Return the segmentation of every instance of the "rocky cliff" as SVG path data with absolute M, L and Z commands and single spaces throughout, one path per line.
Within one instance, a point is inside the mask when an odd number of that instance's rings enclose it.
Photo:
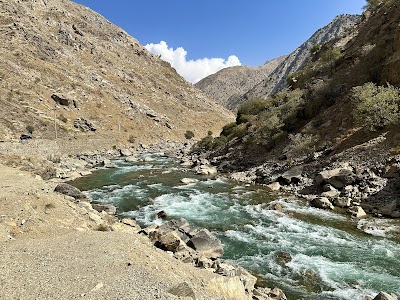
M 131 36 L 96 13 L 85 7 L 66 0 L 30 0 L 26 1 L 2 0 L 0 4 L 0 34 L 2 40 L 0 62 L 0 139 L 14 138 L 27 131 L 33 133 L 34 137 L 54 137 L 54 118 L 59 136 L 92 136 L 106 138 L 118 138 L 123 141 L 129 139 L 139 141 L 182 140 L 186 130 L 192 130 L 198 136 L 204 135 L 208 130 L 217 130 L 233 117 L 229 112 L 216 104 L 177 74 L 171 66 L 151 54 Z
M 243 72 L 241 68 L 225 69 L 214 75 L 208 77 L 199 82 L 196 86 L 203 90 L 212 98 L 234 111 L 237 110 L 238 106 L 246 100 L 259 97 L 264 98 L 281 90 L 286 84 L 286 78 L 291 74 L 303 68 L 306 63 L 311 57 L 311 49 L 315 46 L 319 46 L 333 39 L 342 37 L 346 35 L 350 37 L 349 32 L 353 29 L 360 20 L 360 16 L 354 15 L 339 15 L 330 23 L 316 32 L 303 44 L 290 54 L 273 60 L 262 67 L 257 67 L 267 70 L 263 74 L 256 72 L 257 68 L 253 68 L 253 73 Z M 236 77 L 235 81 L 230 80 L 231 77 Z M 247 78 L 250 76 L 254 76 L 254 78 Z M 225 91 L 235 91 L 228 93 Z M 265 75 L 262 79 L 262 75 Z

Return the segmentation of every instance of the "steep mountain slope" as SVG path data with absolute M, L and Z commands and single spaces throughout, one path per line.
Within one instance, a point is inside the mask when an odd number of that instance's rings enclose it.
M 170 139 L 177 140 L 184 139 L 183 134 L 186 130 L 193 130 L 197 136 L 203 135 L 209 130 L 216 131 L 233 117 L 230 113 L 212 101 L 177 74 L 171 66 L 151 54 L 133 38 L 124 31 L 89 9 L 68 0 L 0 0 L 0 34 L 2 41 L 0 49 L 0 139 L 16 138 L 27 129 L 36 137 L 50 138 L 54 136 L 54 108 L 57 103 L 56 121 L 60 136 L 71 136 L 90 135 L 103 138 L 118 138 L 125 141 L 131 136 L 131 140 L 155 142 Z
M 311 57 L 311 48 L 316 45 L 321 45 L 333 39 L 340 38 L 346 35 L 350 38 L 349 30 L 354 29 L 356 25 L 360 20 L 360 16 L 356 15 L 339 15 L 331 22 L 326 26 L 320 29 L 316 32 L 304 43 L 289 55 L 286 60 L 281 63 L 275 70 L 270 77 L 265 79 L 250 90 L 249 90 L 239 102 L 243 102 L 243 100 L 250 99 L 257 97 L 266 97 L 279 91 L 286 85 L 286 78 L 291 74 L 303 68 L 306 63 Z
M 270 75 L 284 60 L 287 56 L 282 56 L 267 62 L 263 65 L 258 67 L 240 66 L 232 67 L 223 69 L 218 72 L 207 77 L 195 84 L 196 87 L 205 92 L 208 96 L 229 109 L 232 104 L 230 99 L 240 97 L 262 80 Z
M 243 171 L 270 161 L 278 161 L 282 169 L 289 168 L 294 164 L 303 165 L 305 158 L 317 164 L 314 168 L 324 167 L 332 162 L 347 159 L 357 165 L 379 164 L 376 168 L 377 172 L 385 173 L 385 164 L 400 159 L 391 157 L 399 154 L 399 140 L 397 127 L 400 120 L 398 110 L 400 99 L 382 95 L 380 99 L 370 97 L 367 107 L 370 111 L 365 113 L 361 120 L 355 120 L 354 113 L 356 107 L 353 87 L 366 91 L 364 84 L 368 83 L 386 88 L 388 83 L 395 89 L 400 88 L 400 31 L 398 26 L 400 19 L 399 0 L 388 0 L 364 14 L 363 20 L 357 28 L 356 33 L 328 43 L 320 50 L 291 83 L 291 87 L 265 100 L 260 99 L 247 102 L 238 113 L 236 124 L 227 125 L 222 133 L 222 143 L 216 145 L 220 149 L 210 154 L 215 164 L 228 171 L 237 170 Z M 391 110 L 398 113 L 389 125 L 378 126 L 372 130 L 366 119 L 375 110 L 380 115 L 379 109 L 385 110 L 385 100 L 394 103 Z M 329 61 L 324 61 L 324 56 L 332 50 L 338 50 L 337 55 Z M 317 157 L 310 156 L 313 152 L 318 152 Z
M 360 16 L 354 15 L 339 15 L 330 23 L 316 32 L 304 43 L 289 55 L 281 57 L 271 61 L 275 67 L 274 69 L 264 73 L 267 76 L 260 78 L 260 74 L 255 72 L 251 74 L 235 72 L 241 70 L 240 68 L 228 69 L 224 69 L 222 73 L 217 76 L 212 75 L 204 79 L 199 83 L 196 86 L 206 92 L 209 96 L 230 109 L 236 111 L 240 104 L 249 99 L 256 98 L 264 98 L 281 90 L 286 84 L 286 78 L 291 74 L 303 68 L 306 63 L 311 57 L 311 48 L 314 46 L 322 45 L 330 40 L 344 36 L 355 27 L 360 20 Z M 246 77 L 257 75 L 257 78 L 251 79 Z M 232 90 L 236 92 L 229 94 L 225 92 Z M 235 81 L 230 80 L 233 77 L 238 77 Z M 243 87 L 243 82 L 249 83 Z M 252 82 L 257 83 L 250 87 Z M 227 79 L 222 78 L 227 75 Z M 275 65 L 276 61 L 280 64 Z M 229 83 L 228 87 L 224 86 Z M 221 91 L 218 93 L 213 91 Z

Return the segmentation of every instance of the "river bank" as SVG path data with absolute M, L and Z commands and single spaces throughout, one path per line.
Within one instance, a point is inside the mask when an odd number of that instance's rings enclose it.
M 90 174 L 95 167 L 113 167 L 111 159 L 122 155 L 131 157 L 144 151 L 160 151 L 166 145 L 150 146 L 143 145 L 86 152 L 75 151 L 78 147 L 65 149 L 69 154 L 46 147 L 47 140 L 31 144 L 2 143 L 0 180 L 1 184 L 0 199 L 1 208 L 0 233 L 2 297 L 6 299 L 70 299 L 74 298 L 97 299 L 180 299 L 186 298 L 197 299 L 252 299 L 255 280 L 245 288 L 242 278 L 234 274 L 223 276 L 202 268 L 195 268 L 178 260 L 167 253 L 159 249 L 146 237 L 138 234 L 139 228 L 134 221 L 120 220 L 85 200 L 54 192 L 60 182 Z M 285 299 L 281 294 L 271 290 L 260 290 L 256 299 Z M 174 143 L 168 148 L 171 153 L 183 147 Z
M 380 232 L 381 237 L 366 234 L 356 227 L 372 220 L 356 220 L 344 214 L 309 207 L 307 201 L 294 197 L 277 196 L 268 192 L 266 187 L 240 184 L 222 178 L 218 175 L 200 175 L 181 166 L 178 160 L 158 154 L 147 154 L 138 156 L 135 162 L 129 163 L 123 158 L 114 161 L 118 168 L 110 169 L 101 169 L 92 175 L 76 180 L 73 184 L 82 189 L 97 203 L 115 205 L 120 216 L 133 218 L 144 227 L 164 224 L 156 215 L 163 210 L 166 216 L 166 221 L 183 218 L 187 219 L 191 225 L 209 228 L 224 244 L 224 259 L 243 266 L 263 278 L 268 286 L 279 286 L 290 299 L 363 299 L 363 295 L 375 295 L 381 289 L 388 291 L 397 292 L 396 277 L 397 270 L 387 267 L 397 265 L 397 242 L 383 236 L 391 236 L 390 232 Z M 383 259 L 384 253 L 395 255 Z M 208 170 L 199 167 L 198 172 Z M 371 243 L 375 246 L 371 252 Z
M 27 184 L 19 184 L 17 189 L 29 196 L 12 209 L 6 209 L 11 212 L 6 214 L 11 221 L 6 221 L 2 220 L 2 225 L 6 224 L 7 229 L 1 228 L 6 237 L 5 241 L 9 240 L 16 241 L 22 244 L 25 242 L 19 242 L 20 238 L 24 240 L 32 239 L 38 242 L 36 247 L 40 247 L 41 241 L 45 241 L 50 244 L 58 239 L 62 239 L 68 236 L 70 232 L 78 235 L 82 234 L 82 238 L 87 235 L 88 239 L 94 238 L 99 239 L 96 235 L 100 225 L 105 221 L 109 222 L 109 215 L 92 210 L 90 206 L 83 204 L 84 207 L 74 207 L 78 204 L 72 203 L 70 198 L 64 196 L 60 201 L 63 202 L 53 204 L 50 201 L 40 202 L 44 198 L 40 190 L 46 191 L 51 194 L 51 199 L 56 199 L 52 191 L 58 182 L 69 180 L 89 174 L 90 170 L 97 166 L 115 167 L 110 159 L 123 156 L 125 160 L 136 161 L 140 159 L 140 154 L 146 152 L 165 152 L 166 148 L 170 154 L 176 157 L 184 158 L 186 153 L 190 149 L 190 145 L 183 146 L 177 143 L 173 143 L 172 146 L 166 147 L 165 145 L 159 146 L 138 145 L 137 147 L 129 147 L 123 146 L 120 148 L 111 146 L 111 150 L 103 150 L 64 155 L 60 155 L 56 152 L 42 154 L 36 151 L 34 157 L 30 156 L 20 157 L 18 154 L 10 152 L 2 152 L 2 160 L 9 165 L 13 165 L 22 169 L 26 169 L 30 172 L 24 172 L 28 177 L 32 177 L 36 181 L 35 185 L 39 187 L 45 182 L 49 186 L 33 191 L 26 191 Z M 139 250 L 147 253 L 160 252 L 154 248 L 147 238 L 137 237 L 137 228 L 132 233 L 132 228 L 125 224 L 121 225 L 118 221 L 116 228 L 111 232 L 105 233 L 106 240 L 112 241 L 114 237 L 119 238 L 116 236 L 110 236 L 116 232 L 117 236 L 120 229 L 125 234 L 132 234 L 134 239 L 139 238 L 148 248 Z M 56 221 L 51 219 L 47 219 L 54 209 L 53 205 L 59 209 L 59 212 L 73 208 L 76 212 L 75 216 L 70 216 L 66 215 L 67 221 L 79 220 L 83 217 L 82 226 L 68 224 L 68 222 L 62 218 L 59 219 L 62 225 L 54 226 Z M 44 181 L 37 175 L 29 175 L 32 170 L 40 170 L 47 160 L 50 166 L 56 170 L 56 174 L 58 178 L 54 178 L 50 180 Z M 34 217 L 29 215 L 25 216 L 19 216 L 18 208 L 21 205 L 36 207 L 34 210 L 35 212 L 39 206 L 40 216 Z M 243 293 L 243 289 L 239 291 L 233 287 L 233 291 L 241 295 L 239 297 L 232 295 L 218 283 L 219 285 L 218 289 L 222 289 L 222 294 L 220 299 L 243 299 Z M 215 295 L 211 298 L 205 294 L 209 293 L 203 290 L 205 279 L 200 287 L 191 287 L 195 292 L 197 299 L 218 299 Z M 157 296 L 150 296 L 156 298 L 140 298 L 143 299 L 158 299 L 157 297 L 161 297 L 160 299 L 175 299 L 168 293 L 168 289 L 165 286 L 157 290 Z M 94 281 L 92 281 L 93 288 L 89 292 L 103 289 L 104 283 L 100 282 L 94 284 Z M 229 282 L 220 283 L 225 287 L 230 286 L 228 290 L 232 291 L 233 286 L 238 286 L 238 282 Z M 215 171 L 213 167 L 207 168 L 197 168 L 197 172 L 204 172 L 208 174 Z M 33 254 L 24 264 L 29 264 L 39 257 Z M 183 272 L 193 272 L 191 267 L 188 268 L 188 265 L 181 265 Z M 11 258 L 6 256 L 4 266 L 11 266 L 10 262 Z M 157 275 L 159 266 L 150 264 L 149 269 L 156 270 Z M 43 223 L 47 224 L 42 231 L 34 229 L 40 227 Z M 6 192 L 2 198 L 3 202 L 9 198 L 5 197 L 10 193 Z M 79 252 L 72 254 L 79 257 L 85 254 Z M 11 268 L 5 267 L 6 274 L 9 274 Z M 167 272 L 167 277 L 171 276 L 175 278 L 177 276 Z M 18 277 L 21 281 L 26 280 L 26 277 L 22 276 Z M 110 297 L 109 290 L 107 290 L 105 298 Z M 110 262 L 104 262 L 104 266 L 109 266 Z M 39 281 L 32 281 L 37 283 L 41 280 L 48 280 L 40 277 Z M 91 264 L 91 261 L 86 260 L 84 264 Z M 94 257 L 97 257 L 97 254 L 101 257 L 100 253 L 94 253 Z M 37 289 L 30 287 L 38 293 L 41 293 Z M 91 293 L 83 292 L 81 294 L 89 295 Z M 11 290 L 9 290 L 10 295 L 15 295 Z M 37 254 L 41 253 L 43 254 L 42 250 L 38 250 Z M 54 239 L 47 240 L 49 235 Z M 26 232 L 20 228 L 28 228 Z M 118 245 L 119 249 L 124 249 L 124 247 Z M 209 283 L 214 277 L 207 279 Z M 14 252 L 14 250 L 8 252 L 5 250 L 9 254 Z M 154 262 L 161 262 L 157 258 Z M 10 281 L 6 281 L 11 288 Z M 80 290 L 85 292 L 85 287 Z M 151 163 L 149 157 L 147 163 Z M 27 224 L 33 224 L 29 228 Z M 72 238 L 78 240 L 78 236 Z M 172 283 L 167 287 L 173 287 Z M 180 283 L 173 282 L 178 286 Z M 171 258 L 168 253 L 166 257 Z M 15 186 L 13 183 L 8 186 Z M 65 249 L 58 249 L 59 252 Z M 158 276 L 151 273 L 151 276 Z M 142 163 L 146 163 L 144 158 Z M 27 247 L 32 247 L 28 243 Z M 261 296 L 257 299 L 263 299 Z M 192 286 L 190 282 L 188 286 Z M 158 295 L 164 293 L 163 296 Z M 182 151 L 182 148 L 187 149 Z M 180 277 L 181 279 L 186 277 Z M 93 299 L 95 298 L 93 293 Z M 53 296 L 56 298 L 59 296 Z

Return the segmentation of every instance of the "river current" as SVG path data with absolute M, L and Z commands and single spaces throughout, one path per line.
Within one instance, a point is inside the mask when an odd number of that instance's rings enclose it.
M 161 154 L 146 154 L 141 157 L 152 157 L 153 161 L 128 163 L 121 159 L 114 161 L 119 168 L 111 169 L 101 169 L 88 176 L 75 180 L 72 184 L 84 191 L 96 202 L 116 205 L 119 216 L 133 218 L 142 226 L 164 222 L 155 216 L 161 210 L 165 211 L 169 219 L 185 218 L 191 225 L 208 228 L 221 240 L 224 246 L 224 254 L 223 259 L 232 261 L 246 268 L 258 276 L 266 286 L 282 288 L 290 300 L 304 299 L 311 300 L 324 299 L 353 300 L 364 299 L 365 295 L 376 295 L 380 290 L 400 295 L 400 254 L 399 223 L 381 220 L 354 220 L 346 214 L 312 208 L 303 200 L 290 197 L 278 197 L 271 194 L 263 187 L 240 184 L 224 179 L 197 175 L 181 167 L 176 159 L 167 157 Z M 181 184 L 181 178 L 194 178 L 201 181 L 191 184 Z M 365 226 L 370 222 L 389 222 L 383 227 Z M 268 208 L 278 203 L 283 207 L 279 212 Z M 356 228 L 370 228 L 367 233 Z M 289 257 L 289 262 L 282 262 L 282 257 Z

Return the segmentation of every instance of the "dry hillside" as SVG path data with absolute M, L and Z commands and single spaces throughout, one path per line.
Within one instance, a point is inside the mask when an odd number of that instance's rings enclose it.
M 0 48 L 0 139 L 6 140 L 17 137 L 28 130 L 33 131 L 33 137 L 45 138 L 54 137 L 54 108 L 57 103 L 56 117 L 59 136 L 92 136 L 102 138 L 118 138 L 125 142 L 131 135 L 137 141 L 182 140 L 185 130 L 193 130 L 197 136 L 205 135 L 208 130 L 217 131 L 232 118 L 230 113 L 212 101 L 186 81 L 167 63 L 154 56 L 124 31 L 89 9 L 68 0 L 0 0 L 0 34 L 2 41 Z

